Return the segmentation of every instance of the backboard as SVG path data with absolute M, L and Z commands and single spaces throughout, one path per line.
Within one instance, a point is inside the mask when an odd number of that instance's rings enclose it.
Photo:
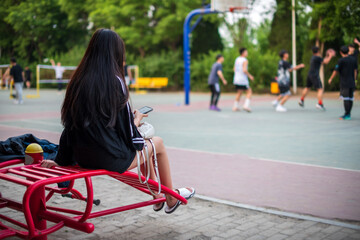
M 240 10 L 247 9 L 248 3 L 249 0 L 211 0 L 211 8 L 213 11 L 226 12 L 231 12 Z

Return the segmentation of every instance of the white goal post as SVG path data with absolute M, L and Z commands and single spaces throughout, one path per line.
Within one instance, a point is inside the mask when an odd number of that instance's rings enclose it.
M 55 78 L 53 78 L 41 79 L 41 69 L 45 69 L 54 70 L 53 76 L 55 77 L 55 70 L 53 66 L 51 65 L 44 65 L 38 64 L 36 67 L 36 94 L 34 95 L 27 95 L 28 98 L 39 98 L 40 96 L 40 84 L 49 83 L 68 83 L 70 79 L 66 79 L 58 80 Z M 66 70 L 74 70 L 78 67 L 74 66 L 60 66 L 62 67 Z
M 0 67 L 0 89 L 8 89 L 10 84 L 9 80 L 7 76 L 6 75 L 4 80 L 3 77 L 5 75 L 5 71 L 6 72 L 10 65 L 8 64 L 1 64 Z

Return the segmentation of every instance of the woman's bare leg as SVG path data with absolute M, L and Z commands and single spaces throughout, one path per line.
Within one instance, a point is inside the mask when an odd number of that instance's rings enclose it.
M 162 184 L 170 189 L 173 189 L 171 174 L 170 170 L 170 166 L 166 150 L 163 141 L 160 137 L 153 137 L 152 139 L 155 146 L 157 159 L 158 163 L 158 168 L 161 181 Z M 168 207 L 174 206 L 177 200 L 173 197 L 169 195 L 166 195 L 166 199 Z M 151 162 L 150 167 L 150 178 L 154 180 L 156 180 L 153 162 Z M 153 151 L 152 146 L 149 141 L 145 141 L 148 147 L 150 159 L 152 160 Z M 128 169 L 129 170 L 136 167 L 137 165 L 137 159 L 136 156 L 134 160 Z M 143 163 L 144 162 L 142 156 L 141 159 L 141 163 Z

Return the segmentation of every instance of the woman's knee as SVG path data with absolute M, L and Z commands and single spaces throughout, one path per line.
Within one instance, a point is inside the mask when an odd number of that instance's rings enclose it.
M 159 152 L 163 150 L 164 149 L 165 149 L 164 143 L 162 138 L 158 136 L 154 136 L 152 139 L 153 142 L 155 146 L 157 152 Z
M 162 138 L 158 136 L 154 136 L 152 139 L 155 145 L 160 145 L 158 146 L 163 145 L 164 145 L 163 140 Z
M 151 141 L 146 140 L 145 143 L 146 141 L 146 146 L 144 146 L 143 151 L 144 149 L 143 153 L 147 152 L 146 151 L 145 149 L 147 149 L 148 154 L 151 156 L 153 152 L 153 148 L 151 143 L 149 142 Z

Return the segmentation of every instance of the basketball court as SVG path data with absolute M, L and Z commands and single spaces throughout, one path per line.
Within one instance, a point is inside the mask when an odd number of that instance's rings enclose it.
M 360 221 L 360 105 L 355 101 L 351 121 L 342 121 L 337 118 L 343 113 L 342 101 L 326 94 L 324 102 L 327 112 L 322 112 L 315 108 L 316 99 L 310 96 L 306 101 L 304 110 L 297 105 L 297 97 L 291 98 L 287 105 L 288 113 L 276 113 L 270 104 L 274 97 L 270 95 L 255 95 L 252 100 L 252 113 L 231 111 L 234 94 L 223 94 L 220 99 L 221 112 L 208 111 L 209 94 L 199 93 L 191 93 L 191 104 L 187 106 L 183 105 L 184 98 L 183 93 L 161 93 L 157 92 L 143 95 L 131 94 L 131 100 L 135 109 L 146 105 L 155 108 L 146 120 L 155 126 L 156 134 L 163 138 L 169 154 L 175 186 L 194 186 L 201 197 L 228 201 L 253 206 L 315 216 L 330 219 L 342 219 Z M 58 143 L 62 128 L 60 121 L 60 110 L 64 95 L 54 90 L 42 90 L 38 99 L 25 99 L 24 105 L 14 105 L 7 91 L 0 91 L 0 140 L 5 140 L 9 137 L 28 133 Z M 25 89 L 25 94 L 32 92 Z

